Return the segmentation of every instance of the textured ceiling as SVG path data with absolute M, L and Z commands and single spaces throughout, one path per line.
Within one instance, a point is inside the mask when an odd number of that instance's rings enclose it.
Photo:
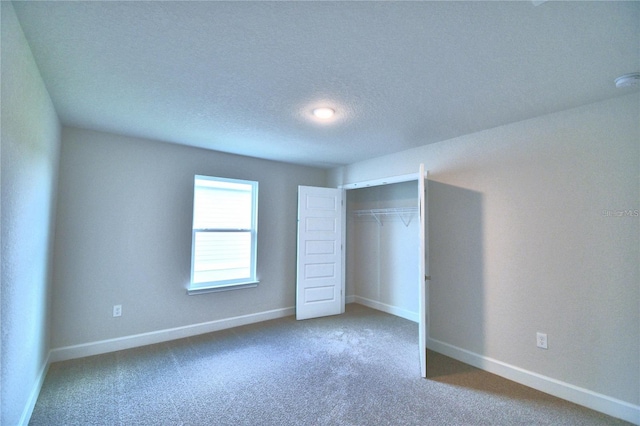
M 13 2 L 17 14 L 55 106 L 63 124 L 283 161 L 325 167 L 342 165 L 629 93 L 637 89 L 616 89 L 612 81 L 621 74 L 640 71 L 640 2 L 547 2 L 537 7 L 530 1 L 365 2 L 355 1 L 327 2 L 132 2 L 42 2 Z M 310 116 L 313 107 L 329 105 L 337 110 L 335 122 L 318 124 Z

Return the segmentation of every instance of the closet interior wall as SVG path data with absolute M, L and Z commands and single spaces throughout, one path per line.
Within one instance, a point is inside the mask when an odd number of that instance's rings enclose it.
M 347 301 L 359 303 L 414 321 L 418 322 L 418 247 L 419 241 L 418 190 L 417 181 L 406 182 L 351 190 L 346 191 L 347 209 L 346 252 L 346 289 Z

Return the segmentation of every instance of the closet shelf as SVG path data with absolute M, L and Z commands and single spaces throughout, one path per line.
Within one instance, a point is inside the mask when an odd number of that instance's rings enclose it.
M 356 210 L 352 211 L 352 215 L 356 217 L 370 216 L 374 218 L 379 225 L 383 227 L 382 217 L 387 216 L 396 216 L 400 218 L 405 226 L 409 226 L 413 215 L 418 212 L 418 207 L 409 207 L 395 208 L 390 208 Z

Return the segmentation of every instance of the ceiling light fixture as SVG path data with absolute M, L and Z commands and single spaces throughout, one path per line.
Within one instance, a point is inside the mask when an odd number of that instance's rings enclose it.
M 631 74 L 626 74 L 619 77 L 615 79 L 615 84 L 617 88 L 631 87 L 635 87 L 640 85 L 640 73 L 629 73 Z
M 319 108 L 315 108 L 312 112 L 314 116 L 320 119 L 327 119 L 331 118 L 335 114 L 335 110 L 331 108 L 325 107 L 321 107 Z

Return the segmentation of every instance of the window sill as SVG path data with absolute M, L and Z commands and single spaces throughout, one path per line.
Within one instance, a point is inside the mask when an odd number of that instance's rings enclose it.
M 187 295 L 194 295 L 207 293 L 227 291 L 248 288 L 252 288 L 257 287 L 260 281 L 250 281 L 252 282 L 237 283 L 221 285 L 217 285 L 209 287 L 196 287 L 187 289 Z

